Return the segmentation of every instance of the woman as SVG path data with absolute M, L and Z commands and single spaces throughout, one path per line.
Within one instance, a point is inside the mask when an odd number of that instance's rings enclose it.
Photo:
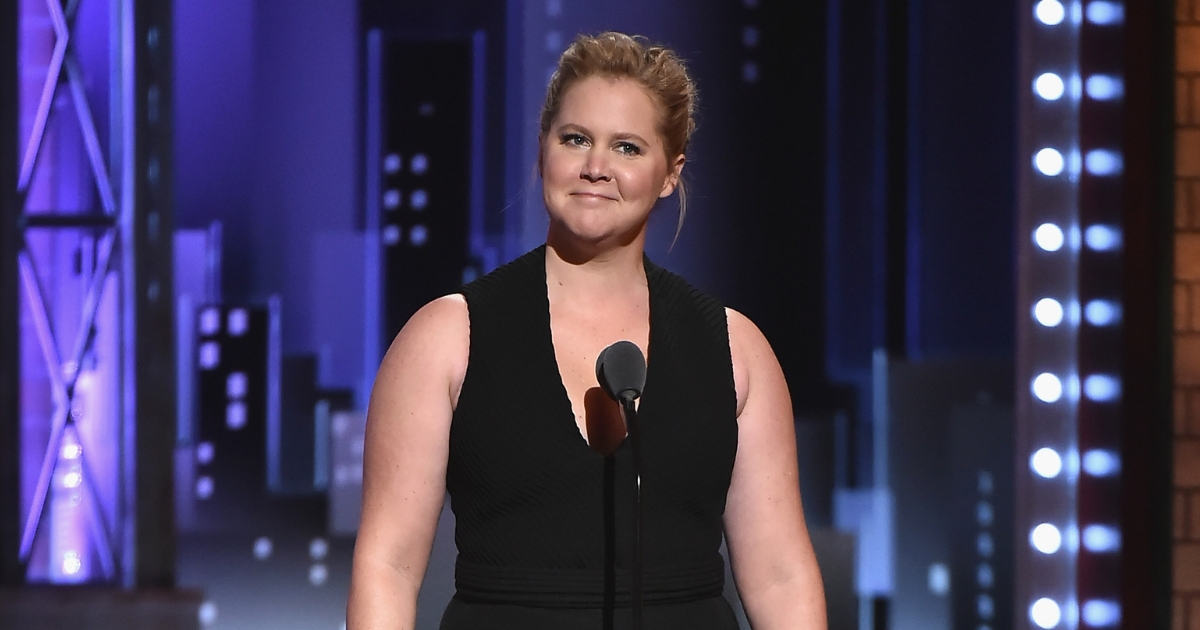
M 618 339 L 636 342 L 648 359 L 647 381 L 639 404 L 642 450 L 644 628 L 731 629 L 738 625 L 722 594 L 724 572 L 719 550 L 723 531 L 742 603 L 754 630 L 825 627 L 822 585 L 801 510 L 791 403 L 781 370 L 765 338 L 751 322 L 644 259 L 647 220 L 656 203 L 679 188 L 687 144 L 693 129 L 694 86 L 673 52 L 619 33 L 578 38 L 562 56 L 541 114 L 539 168 L 550 225 L 545 245 L 451 295 L 426 305 L 405 325 L 382 362 L 370 403 L 365 457 L 363 514 L 355 550 L 348 614 L 348 630 L 410 629 L 446 490 L 457 518 L 456 594 L 444 614 L 441 628 L 618 628 L 630 626 L 633 471 L 619 408 L 598 388 L 594 367 L 599 352 Z

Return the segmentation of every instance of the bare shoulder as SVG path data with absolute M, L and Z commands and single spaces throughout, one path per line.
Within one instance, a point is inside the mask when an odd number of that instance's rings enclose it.
M 761 386 L 767 383 L 777 386 L 782 374 L 778 361 L 767 339 L 754 322 L 745 315 L 734 309 L 726 307 L 727 322 L 731 355 L 738 401 L 738 411 L 740 416 L 756 382 Z
M 447 384 L 452 398 L 456 398 L 468 361 L 470 325 L 466 301 L 461 294 L 450 294 L 431 301 L 414 313 L 392 342 L 382 361 L 377 379 L 387 381 L 391 377 L 414 372 L 442 380 Z
M 768 341 L 755 323 L 745 315 L 734 309 L 726 307 L 726 312 L 730 338 L 731 350 L 735 352 L 741 351 L 746 352 L 758 352 L 767 351 L 772 353 Z
M 462 294 L 449 294 L 436 299 L 424 305 L 407 322 L 395 340 L 402 343 L 414 337 L 445 336 L 453 337 L 469 333 L 469 320 L 466 301 Z

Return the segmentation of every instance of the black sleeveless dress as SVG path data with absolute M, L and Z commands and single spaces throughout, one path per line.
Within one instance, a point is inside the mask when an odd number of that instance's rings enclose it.
M 551 338 L 544 245 L 463 288 L 471 325 L 469 362 L 451 427 L 447 485 L 456 519 L 456 593 L 443 615 L 441 629 L 604 630 L 631 627 L 629 567 L 633 556 L 633 507 L 635 480 L 628 440 L 610 457 L 593 451 L 580 434 L 557 365 Z M 737 446 L 736 399 L 724 306 L 646 260 L 650 313 L 647 381 L 639 405 L 642 448 L 643 627 L 648 629 L 735 630 L 739 624 L 723 596 L 722 519 Z

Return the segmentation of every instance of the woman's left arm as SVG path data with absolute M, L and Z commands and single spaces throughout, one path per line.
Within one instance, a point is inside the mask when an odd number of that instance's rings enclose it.
M 791 402 L 782 370 L 766 338 L 748 318 L 727 308 L 730 343 L 738 401 L 738 447 L 724 519 L 727 543 L 734 577 L 748 619 L 754 630 L 824 630 L 827 626 L 822 580 L 804 519 L 800 494 L 794 422 Z

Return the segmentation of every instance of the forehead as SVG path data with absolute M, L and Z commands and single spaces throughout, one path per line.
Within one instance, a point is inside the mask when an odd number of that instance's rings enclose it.
M 656 128 L 659 115 L 657 106 L 645 88 L 634 80 L 597 77 L 588 77 L 571 86 L 563 95 L 559 112 L 554 122 L 554 126 L 573 124 L 583 126 L 597 132 L 636 133 L 649 141 L 657 140 Z

